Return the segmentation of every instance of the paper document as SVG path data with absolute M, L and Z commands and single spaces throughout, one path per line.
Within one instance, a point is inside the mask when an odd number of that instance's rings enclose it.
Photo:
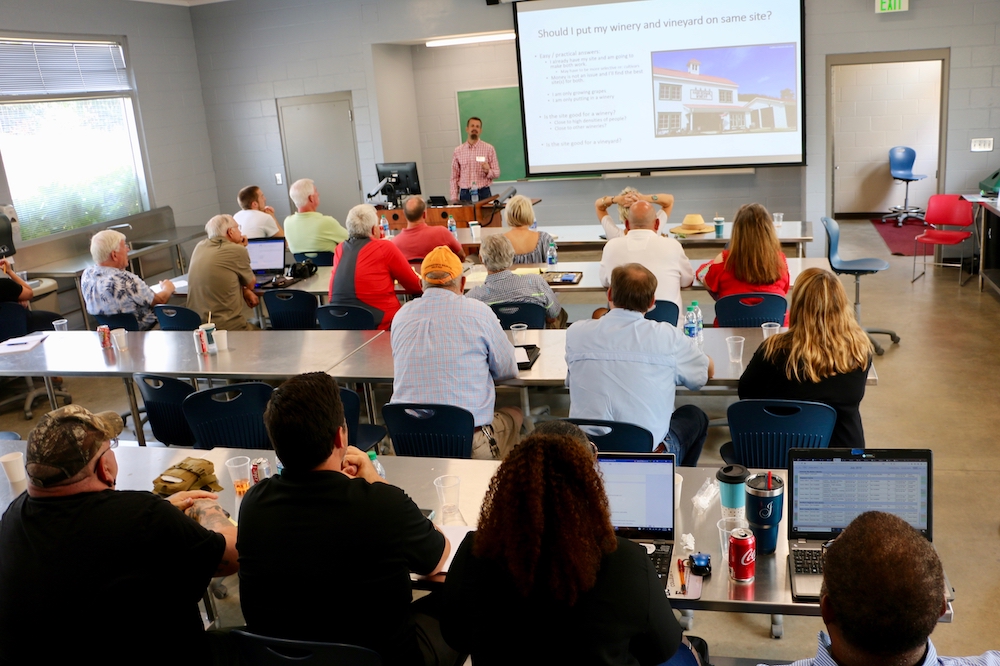
M 186 291 L 189 282 L 185 279 L 179 280 L 171 280 L 174 286 L 176 291 Z M 152 286 L 151 289 L 154 293 L 158 293 L 162 291 L 162 287 L 158 284 Z
M 48 335 L 44 333 L 39 334 L 33 334 L 21 337 L 9 339 L 0 344 L 0 354 L 14 353 L 19 352 L 28 351 L 38 346 Z
M 516 363 L 528 363 L 530 360 L 527 351 L 524 347 L 515 347 L 515 359 Z

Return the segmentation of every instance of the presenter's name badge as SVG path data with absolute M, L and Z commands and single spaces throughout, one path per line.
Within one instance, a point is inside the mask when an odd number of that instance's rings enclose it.
M 476 161 L 482 163 L 483 163 L 486 161 L 486 157 L 484 156 L 476 156 Z

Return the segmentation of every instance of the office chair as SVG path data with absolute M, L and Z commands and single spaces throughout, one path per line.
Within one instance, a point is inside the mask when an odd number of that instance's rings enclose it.
M 924 220 L 924 213 L 922 208 L 908 205 L 908 188 L 910 183 L 924 179 L 926 175 L 913 174 L 912 168 L 916 158 L 916 152 L 911 148 L 903 146 L 897 146 L 889 149 L 889 158 L 890 172 L 894 180 L 905 182 L 904 206 L 896 206 L 890 207 L 891 213 L 882 217 L 882 222 L 892 219 L 896 219 L 896 227 L 902 227 L 905 220 L 910 217 Z
M 293 256 L 296 262 L 304 262 L 308 260 L 312 262 L 316 266 L 333 266 L 334 252 L 306 252 L 304 253 L 293 253 Z
M 787 307 L 787 301 L 780 295 L 769 293 L 748 293 L 727 296 L 719 299 L 715 304 L 717 326 L 737 328 L 756 327 L 769 322 L 783 324 Z
M 192 331 L 198 329 L 201 324 L 201 318 L 199 314 L 193 310 L 185 307 L 172 305 L 155 305 L 154 311 L 161 329 L 162 330 Z
M 737 401 L 728 407 L 727 414 L 732 440 L 722 445 L 720 454 L 725 462 L 732 464 L 741 464 L 748 468 L 787 469 L 788 450 L 792 448 L 828 448 L 837 417 L 836 410 L 827 404 L 807 401 L 754 399 Z
M 263 422 L 263 414 L 273 389 L 270 385 L 258 382 L 248 382 L 206 389 L 193 393 L 183 400 L 182 406 L 183 414 L 196 438 L 195 449 L 211 449 L 218 446 L 236 448 L 272 449 L 271 443 Z
M 654 308 L 649 311 L 645 314 L 645 318 L 650 320 L 668 323 L 675 326 L 677 325 L 679 318 L 679 308 L 677 304 L 672 301 L 664 300 L 656 300 Z
M 395 453 L 402 456 L 457 458 L 471 458 L 475 426 L 473 414 L 462 408 L 447 405 L 431 404 L 398 403 L 384 405 L 382 409 L 383 416 Z
M 381 656 L 373 650 L 353 645 L 315 642 L 273 638 L 257 635 L 244 630 L 235 630 L 231 632 L 239 651 L 240 662 L 248 666 L 291 666 L 295 665 L 318 666 L 381 666 Z
M 888 269 L 890 265 L 883 260 L 875 258 L 869 258 L 850 260 L 842 260 L 839 255 L 839 239 L 840 235 L 839 224 L 831 218 L 822 216 L 821 220 L 826 230 L 828 238 L 828 258 L 832 271 L 839 275 L 844 274 L 853 275 L 855 279 L 855 311 L 856 319 L 861 325 L 860 276 L 875 273 Z M 889 335 L 893 343 L 900 343 L 900 338 L 894 331 L 887 329 L 862 327 L 868 334 L 877 355 L 884 355 L 884 350 L 872 336 L 872 334 L 882 334 Z
M 316 321 L 316 312 L 318 301 L 315 295 L 304 291 L 293 289 L 276 289 L 264 292 L 263 298 L 273 330 L 312 330 L 317 328 Z
M 184 415 L 183 408 L 183 401 L 196 390 L 192 385 L 178 379 L 150 374 L 136 373 L 133 377 L 141 393 L 148 422 L 155 438 L 163 444 L 181 446 L 195 446 L 195 437 Z
M 598 451 L 607 452 L 642 453 L 650 453 L 654 448 L 653 435 L 646 429 L 630 423 L 592 419 L 568 418 L 567 421 L 583 428 L 590 440 L 597 447 Z
M 508 330 L 513 324 L 522 323 L 527 325 L 529 329 L 544 329 L 546 321 L 546 311 L 544 307 L 535 303 L 517 302 L 492 303 L 491 308 L 497 316 L 503 329 Z
M 962 277 L 964 258 L 964 249 L 958 263 L 932 262 L 932 265 L 959 268 L 958 278 L 960 287 L 975 275 L 972 270 L 979 239 L 976 233 L 968 231 L 945 230 L 936 228 L 942 226 L 955 226 L 967 228 L 974 225 L 972 203 L 958 195 L 948 194 L 937 194 L 930 197 L 924 221 L 932 227 L 914 238 L 914 257 L 911 283 L 926 274 L 926 246 L 931 245 L 959 245 L 969 238 L 973 238 L 973 247 L 969 275 L 963 282 Z M 922 254 L 923 264 L 922 272 L 916 276 L 917 244 L 922 244 L 925 249 Z
M 13 229 L 11 221 L 6 215 L 0 213 L 0 258 L 6 258 L 17 253 L 13 240 Z
M 375 330 L 377 327 L 375 323 L 373 314 L 368 310 L 362 307 L 346 305 L 325 305 L 316 309 L 316 316 L 319 326 L 322 330 Z
M 134 313 L 128 312 L 108 315 L 90 314 L 98 323 L 98 325 L 108 325 L 112 330 L 122 328 L 128 331 L 139 331 L 140 329 L 137 319 Z

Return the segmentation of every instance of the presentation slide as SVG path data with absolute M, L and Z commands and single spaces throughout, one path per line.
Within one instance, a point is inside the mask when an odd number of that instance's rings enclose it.
M 804 163 L 803 147 L 801 46 L 802 20 L 800 0 L 720 0 L 712 4 L 677 0 L 630 0 L 618 2 L 575 0 L 539 0 L 515 5 L 528 175 Z

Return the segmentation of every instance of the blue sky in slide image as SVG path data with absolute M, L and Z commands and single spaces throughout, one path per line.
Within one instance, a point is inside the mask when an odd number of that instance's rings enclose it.
M 700 61 L 700 75 L 713 76 L 729 79 L 738 84 L 740 94 L 756 93 L 780 99 L 782 89 L 791 89 L 797 98 L 797 51 L 794 43 L 775 44 L 652 52 L 652 63 L 654 67 L 666 68 L 686 72 L 691 58 Z

